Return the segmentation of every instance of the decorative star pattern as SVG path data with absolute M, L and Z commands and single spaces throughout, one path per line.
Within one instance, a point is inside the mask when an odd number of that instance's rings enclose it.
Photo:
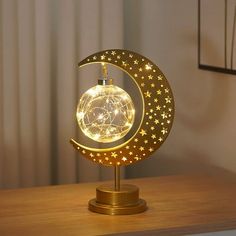
M 113 49 L 96 53 L 88 57 L 79 63 L 80 66 L 90 63 L 108 63 L 118 67 L 129 73 L 130 76 L 135 80 L 139 87 L 141 92 L 141 95 L 144 101 L 144 116 L 140 128 L 132 138 L 126 144 L 122 146 L 104 149 L 98 152 L 97 150 L 92 151 L 83 147 L 78 145 L 75 141 L 71 142 L 75 147 L 80 152 L 86 157 L 94 162 L 109 166 L 122 165 L 128 165 L 146 158 L 151 155 L 154 151 L 158 149 L 165 140 L 170 132 L 174 116 L 174 101 L 171 89 L 164 75 L 156 65 L 146 58 L 136 53 L 124 50 Z

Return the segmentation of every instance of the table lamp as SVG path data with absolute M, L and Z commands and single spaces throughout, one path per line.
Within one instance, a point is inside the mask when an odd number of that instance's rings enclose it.
M 104 143 L 115 144 L 110 147 L 102 148 L 97 148 L 86 146 L 71 138 L 70 142 L 83 156 L 96 163 L 114 168 L 114 184 L 105 184 L 96 188 L 96 198 L 89 201 L 89 210 L 102 214 L 117 215 L 134 214 L 143 212 L 148 208 L 145 200 L 139 198 L 139 187 L 129 184 L 120 184 L 120 166 L 126 166 L 147 158 L 156 150 L 160 147 L 167 137 L 171 129 L 174 116 L 174 101 L 172 92 L 167 80 L 164 75 L 156 65 L 148 59 L 143 56 L 131 51 L 118 49 L 112 49 L 98 52 L 89 56 L 80 62 L 79 67 L 85 66 L 90 64 L 99 63 L 102 67 L 102 78 L 98 80 L 98 84 L 86 91 L 81 97 L 78 104 L 76 115 L 79 126 L 85 136 L 99 143 Z M 142 112 L 139 123 L 133 134 L 121 143 L 116 144 L 116 141 L 127 137 L 134 123 L 135 117 L 135 108 L 131 96 L 123 89 L 115 85 L 113 81 L 108 75 L 107 66 L 108 64 L 116 67 L 127 73 L 134 82 L 139 92 L 142 105 Z

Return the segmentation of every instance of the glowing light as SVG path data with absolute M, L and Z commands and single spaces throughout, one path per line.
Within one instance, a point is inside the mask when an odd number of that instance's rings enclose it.
M 79 112 L 78 111 L 77 116 L 79 119 L 83 119 L 84 115 L 84 112 Z
M 81 98 L 78 105 L 76 114 L 78 123 L 81 129 L 85 135 L 94 140 L 98 142 L 107 143 L 115 141 L 123 137 L 128 133 L 131 128 L 133 124 L 135 115 L 135 111 L 133 103 L 129 95 L 122 89 L 114 85 L 98 85 L 91 88 L 84 93 Z

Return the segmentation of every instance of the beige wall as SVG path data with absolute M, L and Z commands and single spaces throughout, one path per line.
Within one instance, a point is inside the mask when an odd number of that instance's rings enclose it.
M 212 172 L 212 166 L 222 167 L 231 171 L 236 171 L 236 76 L 199 70 L 197 66 L 197 0 L 152 0 L 144 1 L 130 0 L 125 2 L 125 26 L 126 30 L 125 35 L 125 47 L 145 55 L 155 62 L 162 70 L 171 84 L 175 98 L 176 106 L 176 114 L 173 129 L 168 138 L 161 148 L 148 160 L 146 160 L 134 166 L 128 167 L 128 172 L 127 177 L 132 177 L 165 174 L 172 174 L 180 172 L 193 171 L 201 172 L 206 170 Z M 217 52 L 212 52 L 212 56 L 217 56 Z

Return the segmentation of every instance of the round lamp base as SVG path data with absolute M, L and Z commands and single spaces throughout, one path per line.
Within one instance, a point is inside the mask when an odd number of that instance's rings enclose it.
M 97 188 L 96 191 L 96 199 L 93 199 L 89 201 L 89 210 L 90 210 L 94 212 L 102 214 L 115 215 L 120 215 L 135 214 L 140 213 L 146 210 L 147 208 L 146 201 L 142 199 L 139 199 L 139 188 L 133 185 L 125 184 L 121 186 L 119 191 L 115 191 L 113 186 L 111 185 L 103 185 Z

